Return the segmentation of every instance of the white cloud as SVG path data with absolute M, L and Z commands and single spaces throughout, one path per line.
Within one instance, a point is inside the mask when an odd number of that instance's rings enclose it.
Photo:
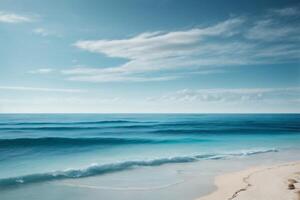
M 156 81 L 161 81 L 172 80 L 178 78 L 178 76 L 170 76 L 172 75 L 164 76 L 156 76 L 152 77 L 138 76 L 127 76 L 126 72 L 122 73 L 118 73 L 110 72 L 102 73 L 105 71 L 104 70 L 93 68 L 86 68 L 78 67 L 72 69 L 66 70 L 62 70 L 61 73 L 67 75 L 71 75 L 67 80 L 77 81 L 98 82 L 109 82 L 130 81 L 135 82 Z
M 33 21 L 33 19 L 27 16 L 20 15 L 13 13 L 4 12 L 0 11 L 0 22 L 7 23 L 16 23 L 29 22 Z
M 290 41 L 296 40 L 300 41 L 299 33 L 300 35 L 300 26 L 299 28 L 300 23 L 292 24 L 286 23 L 288 24 L 283 24 L 280 20 L 272 18 L 267 18 L 269 19 L 264 19 L 256 22 L 254 26 L 250 28 L 249 32 L 246 33 L 246 37 L 250 39 L 257 39 L 265 41 L 279 41 L 277 40 L 283 41 L 287 41 L 292 40 Z
M 260 17 L 255 21 L 254 20 L 254 25 L 250 28 L 248 32 L 246 32 L 246 37 L 249 39 L 256 39 L 264 41 L 279 42 L 277 41 L 284 42 L 290 42 L 295 41 L 299 42 L 300 38 L 300 19 L 299 21 L 300 13 L 300 9 L 299 5 L 294 7 L 289 7 L 278 9 L 273 9 L 265 15 Z
M 121 95 L 119 99 L 117 96 L 108 96 L 93 92 L 81 94 L 42 93 L 29 94 L 25 91 L 21 98 L 16 98 L 12 96 L 4 94 L 0 97 L 0 112 L 14 112 L 59 113 L 78 113 L 82 112 L 89 113 L 157 113 L 222 113 L 230 112 L 228 113 L 279 112 L 291 112 L 295 113 L 299 112 L 300 104 L 300 88 L 253 88 L 249 89 L 245 88 L 234 88 L 228 89 L 221 88 L 217 89 L 200 89 L 198 90 L 188 89 L 176 91 L 160 96 L 153 96 L 147 99 L 137 93 L 131 95 L 131 99 L 125 98 Z
M 76 105 L 87 105 L 85 104 L 93 105 L 97 105 L 107 103 L 114 103 L 120 101 L 120 98 L 116 97 L 110 97 L 112 98 L 106 97 L 98 98 L 92 97 L 94 98 L 74 97 L 63 97 L 59 96 L 61 97 L 36 97 L 21 99 L 4 98 L 0 98 L 0 103 L 4 103 L 13 104 L 17 103 L 18 105 L 19 103 L 26 104 L 31 104 L 38 105 L 36 104 L 43 105 L 48 104 L 52 105 L 59 104 L 65 104 L 65 105 L 69 104 Z
M 56 88 L 48 88 L 32 87 L 15 86 L 0 86 L 0 90 L 17 91 L 28 91 L 45 92 L 52 92 L 75 93 L 79 93 L 84 92 L 83 90 L 75 89 Z
M 217 71 L 221 68 L 232 66 L 237 66 L 255 64 L 269 64 L 283 62 L 290 62 L 291 59 L 300 60 L 300 21 L 285 16 L 284 19 L 279 15 L 273 15 L 267 16 L 264 15 L 253 18 L 235 17 L 209 26 L 170 32 L 159 31 L 151 32 L 145 32 L 130 38 L 109 40 L 90 40 L 78 41 L 73 45 L 83 50 L 95 53 L 99 53 L 112 58 L 122 58 L 127 60 L 123 64 L 110 67 L 99 66 L 99 68 L 83 67 L 62 70 L 62 73 L 66 75 L 68 80 L 95 82 L 128 81 L 144 81 L 169 80 L 182 77 L 189 73 L 196 73 L 201 74 L 202 71 Z M 184 70 L 184 74 L 177 73 Z
M 48 36 L 52 36 L 61 37 L 61 35 L 54 31 L 48 30 L 44 28 L 37 28 L 33 30 L 33 33 L 44 37 Z
M 272 13 L 282 16 L 293 16 L 300 15 L 300 11 L 299 7 L 288 7 L 280 9 L 275 9 L 271 10 Z
M 169 102 L 214 102 L 233 103 L 238 102 L 261 101 L 270 101 L 285 100 L 283 101 L 293 100 L 294 101 L 300 98 L 300 87 L 295 87 L 293 88 L 249 88 L 221 89 L 223 88 L 217 89 L 205 89 L 193 90 L 187 89 L 181 90 L 157 97 L 148 98 L 148 101 Z
M 201 28 L 196 28 L 184 31 L 168 32 L 146 32 L 131 38 L 118 40 L 79 41 L 74 45 L 79 48 L 93 52 L 102 53 L 109 57 L 118 57 L 128 59 L 128 62 L 120 66 L 99 69 L 95 68 L 76 68 L 68 70 L 63 70 L 63 74 L 72 75 L 67 79 L 95 82 L 122 81 L 144 81 L 167 80 L 178 78 L 178 75 L 174 75 L 162 76 L 158 74 L 142 74 L 145 72 L 153 73 L 164 70 L 168 71 L 180 68 L 204 66 L 219 65 L 220 60 L 215 60 L 210 57 L 206 59 L 197 58 L 199 55 L 214 52 L 221 55 L 230 53 L 225 49 L 233 49 L 242 52 L 244 48 L 248 48 L 246 44 L 239 43 L 227 43 L 222 45 L 224 49 L 220 49 L 218 44 L 204 44 L 200 47 L 198 43 L 207 38 L 219 37 L 225 39 L 237 33 L 234 27 L 240 26 L 244 22 L 244 18 L 233 18 L 209 27 Z M 227 63 L 227 65 L 246 62 L 232 58 L 222 59 L 222 65 Z
M 184 31 L 178 31 L 165 33 L 161 32 L 149 32 L 143 33 L 132 38 L 125 39 L 119 40 L 107 40 L 85 41 L 79 41 L 75 43 L 76 47 L 93 52 L 102 53 L 110 57 L 118 57 L 132 59 L 139 59 L 141 53 L 151 53 L 144 56 L 152 58 L 163 56 L 163 57 L 168 56 L 165 54 L 172 54 L 172 47 L 176 47 L 176 45 L 186 45 L 193 44 L 196 42 L 209 36 L 219 36 L 226 37 L 234 34 L 233 28 L 242 24 L 244 20 L 241 18 L 233 18 L 235 19 L 230 19 L 216 25 L 210 27 L 202 28 L 196 28 Z M 158 48 L 166 48 L 166 51 L 164 55 L 159 54 L 153 50 Z
M 29 71 L 29 73 L 36 74 L 48 74 L 54 71 L 53 69 L 49 68 L 42 68 L 38 69 Z

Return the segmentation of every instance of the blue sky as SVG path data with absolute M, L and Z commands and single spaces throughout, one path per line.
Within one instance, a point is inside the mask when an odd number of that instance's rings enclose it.
M 237 1 L 203 0 L 199 1 L 153 0 L 126 0 L 122 1 L 110 0 L 53 0 L 49 1 L 29 0 L 0 0 L 0 112 L 63 112 L 136 113 L 155 112 L 189 113 L 258 112 L 300 112 L 300 4 L 296 1 L 281 0 L 257 1 Z

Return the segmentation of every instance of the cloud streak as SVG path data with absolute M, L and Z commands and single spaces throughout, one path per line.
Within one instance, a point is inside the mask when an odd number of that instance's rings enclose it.
M 280 9 L 275 9 L 271 10 L 272 13 L 280 16 L 295 16 L 300 15 L 300 11 L 299 7 L 288 7 Z
M 218 71 L 222 68 L 233 66 L 245 66 L 253 64 L 269 64 L 289 62 L 297 60 L 300 61 L 300 15 L 297 8 L 287 8 L 279 10 L 274 10 L 269 15 L 262 15 L 256 18 L 236 17 L 208 26 L 170 32 L 159 31 L 153 32 L 145 32 L 130 38 L 107 40 L 84 40 L 78 41 L 73 45 L 80 49 L 94 53 L 98 53 L 113 58 L 122 58 L 128 60 L 122 64 L 111 67 L 102 67 L 96 68 L 86 67 L 76 67 L 72 69 L 66 69 L 61 72 L 67 76 L 68 80 L 95 82 L 130 81 L 145 81 L 170 80 L 186 76 L 187 73 L 183 74 L 178 72 L 182 71 L 201 74 L 201 71 Z
M 34 74 L 48 74 L 53 72 L 54 70 L 50 68 L 42 68 L 38 69 L 29 71 L 29 73 Z
M 246 102 L 261 101 L 273 101 L 282 100 L 286 101 L 290 100 L 295 101 L 300 99 L 300 87 L 295 87 L 293 88 L 248 88 L 226 89 L 221 88 L 219 89 L 209 89 L 189 90 L 191 89 L 178 90 L 178 91 L 157 97 L 148 98 L 148 101 L 161 102 L 200 102 L 221 103 L 219 102 L 226 103 Z
M 211 65 L 217 63 L 210 59 L 198 59 L 192 58 L 208 51 L 215 51 L 217 47 L 215 45 L 207 44 L 200 47 L 198 43 L 208 37 L 214 37 L 218 36 L 222 38 L 228 38 L 236 33 L 231 29 L 243 23 L 244 19 L 240 18 L 233 18 L 209 27 L 203 28 L 196 28 L 184 31 L 168 32 L 146 32 L 131 38 L 116 40 L 79 41 L 74 44 L 77 47 L 91 52 L 102 53 L 109 57 L 115 57 L 128 59 L 128 62 L 120 66 L 100 69 L 91 69 L 77 68 L 63 71 L 64 74 L 70 74 L 74 75 L 69 80 L 78 80 L 96 82 L 119 81 L 136 81 L 159 80 L 169 80 L 179 77 L 177 76 L 162 76 L 158 74 L 150 74 L 160 71 L 168 71 L 185 67 L 197 67 L 194 65 Z M 236 62 L 232 60 L 222 61 L 230 64 Z M 232 45 L 239 49 L 238 45 L 232 43 Z M 147 77 L 142 73 L 148 72 Z
M 34 30 L 33 28 L 33 33 L 37 35 L 39 35 L 43 37 L 52 36 L 59 37 L 63 36 L 58 33 L 54 31 L 43 28 L 35 28 Z
M 29 22 L 33 21 L 33 19 L 27 16 L 20 15 L 18 14 L 6 12 L 0 11 L 0 22 L 5 23 L 20 23 Z
M 42 92 L 55 92 L 72 93 L 79 93 L 84 92 L 83 90 L 75 89 L 56 88 L 50 88 L 32 87 L 14 86 L 0 86 L 0 90 L 17 91 L 25 91 Z

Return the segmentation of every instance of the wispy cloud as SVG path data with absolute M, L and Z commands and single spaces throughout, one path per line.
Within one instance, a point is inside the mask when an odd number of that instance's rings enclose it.
M 44 28 L 35 28 L 34 30 L 33 28 L 33 33 L 37 35 L 44 36 L 42 37 L 50 36 L 61 37 L 62 35 L 55 31 L 46 29 Z
M 281 100 L 287 101 L 292 99 L 294 101 L 300 99 L 300 87 L 295 87 L 293 88 L 248 88 L 222 89 L 224 88 L 216 89 L 206 89 L 192 90 L 188 89 L 180 90 L 167 94 L 157 97 L 148 98 L 148 101 L 171 102 L 189 102 L 193 101 L 202 102 L 221 102 L 225 103 L 246 102 L 252 101 Z
M 37 69 L 29 71 L 29 73 L 34 74 L 48 74 L 54 71 L 53 69 L 49 68 L 39 68 L 41 69 Z
M 99 53 L 112 58 L 123 58 L 128 60 L 123 64 L 112 67 L 107 67 L 99 66 L 99 68 L 83 67 L 63 70 L 63 74 L 67 75 L 68 80 L 96 82 L 125 81 L 144 81 L 169 80 L 185 76 L 187 72 L 201 74 L 201 71 L 217 71 L 221 68 L 232 66 L 247 65 L 261 63 L 268 63 L 289 62 L 293 59 L 300 60 L 300 40 L 300 20 L 291 17 L 297 14 L 298 8 L 289 8 L 286 10 L 276 10 L 277 14 L 267 15 L 262 15 L 255 18 L 236 17 L 208 26 L 170 32 L 159 31 L 153 32 L 145 32 L 130 38 L 110 40 L 91 40 L 77 41 L 74 46 L 83 50 L 95 53 Z M 185 75 L 177 72 L 179 71 L 185 71 Z M 293 13 L 289 15 L 286 13 Z
M 78 89 L 74 89 L 56 88 L 50 88 L 32 87 L 14 86 L 0 86 L 0 90 L 17 91 L 28 91 L 45 92 L 55 92 L 72 93 L 80 93 L 85 91 L 83 90 Z
M 6 12 L 0 11 L 0 22 L 7 23 L 17 23 L 30 22 L 34 20 L 30 17 L 26 16 L 13 13 Z
M 218 36 L 224 39 L 229 37 L 235 34 L 234 27 L 238 26 L 244 22 L 243 18 L 233 18 L 215 25 L 203 28 L 196 28 L 184 31 L 168 32 L 149 32 L 143 33 L 132 38 L 117 40 L 80 41 L 74 44 L 76 47 L 93 52 L 102 53 L 109 57 L 127 58 L 129 61 L 120 66 L 102 69 L 88 69 L 80 68 L 81 73 L 73 74 L 73 76 L 69 79 L 95 82 L 118 81 L 136 81 L 159 80 L 168 80 L 176 78 L 178 76 L 167 76 L 167 77 L 156 74 L 148 75 L 144 76 L 143 72 L 155 72 L 163 70 L 171 70 L 184 67 L 191 67 L 199 65 L 208 65 L 217 64 L 211 59 L 196 59 L 195 57 L 202 53 L 208 53 L 204 51 L 214 51 L 218 47 L 208 44 L 202 47 L 195 45 L 205 38 Z M 236 61 L 232 60 L 223 61 L 223 62 L 232 63 Z M 231 44 L 238 48 L 236 44 Z M 74 72 L 74 69 L 69 71 L 70 72 Z M 66 69 L 64 73 L 68 72 Z M 79 70 L 75 69 L 78 73 Z
M 91 97 L 93 98 L 75 97 L 31 97 L 33 98 L 20 99 L 4 98 L 0 98 L 0 103 L 5 103 L 12 104 L 16 103 L 29 104 L 33 104 L 38 105 L 36 104 L 45 105 L 62 104 L 69 105 L 67 104 L 78 105 L 100 105 L 106 103 L 114 103 L 120 101 L 121 99 L 117 97 L 110 97 L 112 98 L 106 97 L 99 98 Z
M 248 32 L 246 33 L 246 37 L 249 39 L 256 39 L 261 40 L 266 42 L 271 41 L 276 41 L 276 42 L 280 41 L 284 42 L 293 41 L 298 41 L 298 43 L 300 39 L 299 35 L 300 33 L 300 29 L 299 27 L 300 23 L 285 23 L 279 19 L 274 17 L 270 17 L 270 18 L 263 19 L 258 21 L 254 23 L 254 26 L 250 28 Z
M 277 9 L 273 9 L 270 11 L 274 14 L 276 14 L 282 16 L 293 16 L 300 15 L 300 11 L 299 7 L 287 7 L 285 8 Z
M 131 76 L 126 74 L 129 74 L 125 72 L 123 73 L 116 73 L 112 72 L 112 73 L 108 72 L 104 73 L 104 70 L 95 68 L 88 68 L 79 67 L 75 68 L 66 70 L 62 70 L 61 73 L 70 76 L 66 79 L 70 80 L 75 81 L 100 82 L 109 82 L 130 81 L 135 82 L 156 81 L 163 81 L 176 79 L 179 77 L 174 75 L 162 76 L 154 76 L 150 77 L 140 76 Z

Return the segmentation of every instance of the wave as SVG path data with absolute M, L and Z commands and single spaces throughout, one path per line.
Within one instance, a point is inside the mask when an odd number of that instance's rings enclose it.
M 148 132 L 153 134 L 178 135 L 182 135 L 180 134 L 187 135 L 185 134 L 194 135 L 202 135 L 200 134 L 207 135 L 230 135 L 234 134 L 245 135 L 265 135 L 286 134 L 287 132 L 292 133 L 298 134 L 300 129 L 298 128 L 282 128 L 284 127 L 278 128 L 272 128 L 274 129 L 262 127 L 264 128 L 256 127 L 237 127 L 227 128 L 213 127 L 209 129 L 207 128 L 201 127 L 203 128 L 192 127 L 194 128 L 190 128 L 166 129 L 159 129 L 151 131 Z
M 131 169 L 136 167 L 159 166 L 164 164 L 177 163 L 182 163 L 195 162 L 201 160 L 209 159 L 213 160 L 222 159 L 238 156 L 249 156 L 257 154 L 275 152 L 279 151 L 276 149 L 263 149 L 261 150 L 257 150 L 243 151 L 235 153 L 219 154 L 208 154 L 185 156 L 181 156 L 165 158 L 161 158 L 150 160 L 143 160 L 127 161 L 115 163 L 107 164 L 93 164 L 85 168 L 77 169 L 70 169 L 59 171 L 49 172 L 45 173 L 31 174 L 22 176 L 0 179 L 0 185 L 2 188 L 6 187 L 10 187 L 18 185 L 28 184 L 48 181 L 66 179 L 74 179 L 94 176 L 109 173 Z
M 138 144 L 150 144 L 173 143 L 177 143 L 200 142 L 207 142 L 212 141 L 207 139 L 192 139 L 188 138 L 174 139 L 156 139 L 134 138 L 127 138 L 105 137 L 92 137 L 94 138 L 89 137 L 83 138 L 84 137 L 79 138 L 57 137 L 43 137 L 41 138 L 24 138 L 4 139 L 0 139 L 0 149 L 2 148 L 33 147 L 58 147 L 81 146 L 104 145 L 115 145 Z
M 44 137 L 42 138 L 26 138 L 4 139 L 0 139 L 0 148 L 6 148 L 13 147 L 11 148 L 24 147 L 47 147 L 51 146 L 56 147 L 80 146 L 103 145 L 114 145 L 137 144 L 148 144 L 169 143 L 173 143 L 196 142 L 206 142 L 210 140 L 192 139 L 155 139 L 133 138 L 116 138 L 112 137 L 102 138 L 98 137 L 92 138 L 77 138 L 55 137 Z
M 106 124 L 127 123 L 150 123 L 148 122 L 135 121 L 127 120 L 105 120 L 101 121 L 87 121 L 69 122 L 14 122 L 0 123 L 0 125 L 73 125 L 80 124 L 78 125 L 87 124 Z
M 78 126 L 84 124 L 72 124 L 74 125 L 66 124 L 56 124 L 50 125 L 46 124 L 42 124 L 39 126 L 24 126 L 4 127 L 0 127 L 0 130 L 9 131 L 40 131 L 38 130 L 45 131 L 67 131 L 86 130 L 102 130 L 105 128 L 124 129 L 130 129 L 147 128 L 151 128 L 154 126 L 146 124 L 138 125 L 120 125 L 122 124 L 116 125 L 114 124 L 110 126 Z
M 108 128 L 119 129 L 130 129 L 137 130 L 142 129 L 148 133 L 161 134 L 236 134 L 234 133 L 243 134 L 273 134 L 287 132 L 299 132 L 300 128 L 299 124 L 290 123 L 284 124 L 280 123 L 254 122 L 245 121 L 229 122 L 223 122 L 183 121 L 173 122 L 151 121 L 143 120 L 145 121 L 125 120 L 104 120 L 102 121 L 90 121 L 56 122 L 12 122 L 0 123 L 0 130 L 9 131 L 70 131 L 93 130 L 104 130 Z

